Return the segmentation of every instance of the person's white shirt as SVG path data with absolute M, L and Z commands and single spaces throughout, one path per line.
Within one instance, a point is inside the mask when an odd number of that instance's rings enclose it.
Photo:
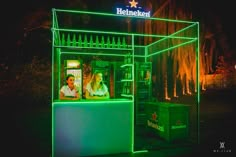
M 79 87 L 73 88 L 73 90 L 70 89 L 68 85 L 64 85 L 61 89 L 60 91 L 65 94 L 63 95 L 66 97 L 75 97 L 76 93 L 80 93 L 78 94 L 81 95 L 81 92 Z
M 101 84 L 103 85 L 95 91 L 93 90 L 90 83 L 88 83 L 86 87 L 86 89 L 89 93 L 90 96 L 104 96 L 108 91 L 108 89 L 106 85 L 105 84 Z

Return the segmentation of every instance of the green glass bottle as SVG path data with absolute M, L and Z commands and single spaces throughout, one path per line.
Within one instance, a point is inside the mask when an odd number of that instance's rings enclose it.
M 86 34 L 84 37 L 84 47 L 88 47 L 88 43 L 87 36 Z
M 122 40 L 122 47 L 125 48 L 127 47 L 125 39 L 125 37 L 123 37 Z
M 115 37 L 112 37 L 112 48 L 115 48 L 116 46 Z
M 81 47 L 82 47 L 82 38 L 81 34 L 79 34 L 78 41 L 78 46 Z
M 90 47 L 93 47 L 93 37 L 94 36 L 90 35 L 90 39 L 89 43 Z
M 71 42 L 70 35 L 69 33 L 67 36 L 67 46 L 71 46 Z
M 102 36 L 101 43 L 101 47 L 104 48 L 105 47 L 105 43 L 104 36 Z
M 76 47 L 76 36 L 77 35 L 73 34 L 72 45 L 74 47 Z
M 121 42 L 120 37 L 118 37 L 117 42 L 117 47 L 120 48 L 121 46 Z
M 96 38 L 96 47 L 99 47 L 99 39 L 97 35 Z
M 63 32 L 61 42 L 61 46 L 65 46 L 65 34 Z
M 111 44 L 110 41 L 110 37 L 108 35 L 107 40 L 106 47 L 109 48 L 110 48 Z

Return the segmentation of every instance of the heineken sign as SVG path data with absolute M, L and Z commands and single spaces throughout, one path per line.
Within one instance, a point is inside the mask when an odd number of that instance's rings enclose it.
M 166 131 L 164 130 L 164 126 L 161 126 L 156 123 L 149 120 L 147 120 L 147 126 L 151 127 L 162 132 Z
M 144 11 L 141 7 L 137 7 L 138 2 L 137 2 L 134 0 L 130 1 L 129 0 L 130 6 L 126 6 L 126 8 L 119 8 L 121 7 L 116 8 L 116 14 L 119 15 L 129 16 L 144 17 L 150 17 L 151 15 L 150 16 L 150 11 Z
M 162 126 L 158 125 L 158 119 L 157 118 L 158 116 L 155 111 L 151 116 L 152 116 L 151 119 L 152 120 L 147 120 L 147 126 L 151 127 L 162 132 L 164 132 L 164 126 Z

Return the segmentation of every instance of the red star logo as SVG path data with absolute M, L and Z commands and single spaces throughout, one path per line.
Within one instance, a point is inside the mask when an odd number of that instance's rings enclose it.
M 157 117 L 157 115 L 155 111 L 152 115 L 152 120 L 156 121 Z
M 132 7 L 137 8 L 137 4 L 139 3 L 134 1 L 136 0 L 133 0 L 129 2 L 131 6 L 132 9 Z

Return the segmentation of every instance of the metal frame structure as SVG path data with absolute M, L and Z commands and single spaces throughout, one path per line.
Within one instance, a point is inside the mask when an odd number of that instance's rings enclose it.
M 119 15 L 111 13 L 107 13 L 84 11 L 75 10 L 55 9 L 52 9 L 52 29 L 51 27 L 52 35 L 52 106 L 58 100 L 58 96 L 61 85 L 61 70 L 61 64 L 63 61 L 63 56 L 81 56 L 85 58 L 95 56 L 101 56 L 107 60 L 118 61 L 123 61 L 124 63 L 123 67 L 130 66 L 131 68 L 132 77 L 128 79 L 132 84 L 132 94 L 123 94 L 124 98 L 131 98 L 130 101 L 134 102 L 134 85 L 135 87 L 134 78 L 135 77 L 134 70 L 134 65 L 136 61 L 148 62 L 153 61 L 154 62 L 152 57 L 156 57 L 160 54 L 168 53 L 179 48 L 187 45 L 192 47 L 195 55 L 196 69 L 197 92 L 196 94 L 195 105 L 197 129 L 199 129 L 199 111 L 200 99 L 199 76 L 199 23 L 190 21 L 168 19 L 148 17 L 140 17 Z M 136 28 L 137 25 L 139 24 L 145 27 L 147 23 L 151 23 L 155 25 L 156 33 L 149 34 Z M 177 26 L 174 32 L 162 31 L 161 26 L 170 26 Z M 125 60 L 129 55 L 130 61 L 128 62 Z M 69 19 L 72 24 L 64 22 Z M 197 139 L 199 136 L 199 130 L 197 130 Z M 198 138 L 196 143 L 200 142 Z M 116 27 L 118 23 L 120 26 Z M 121 90 L 117 88 L 116 90 Z

